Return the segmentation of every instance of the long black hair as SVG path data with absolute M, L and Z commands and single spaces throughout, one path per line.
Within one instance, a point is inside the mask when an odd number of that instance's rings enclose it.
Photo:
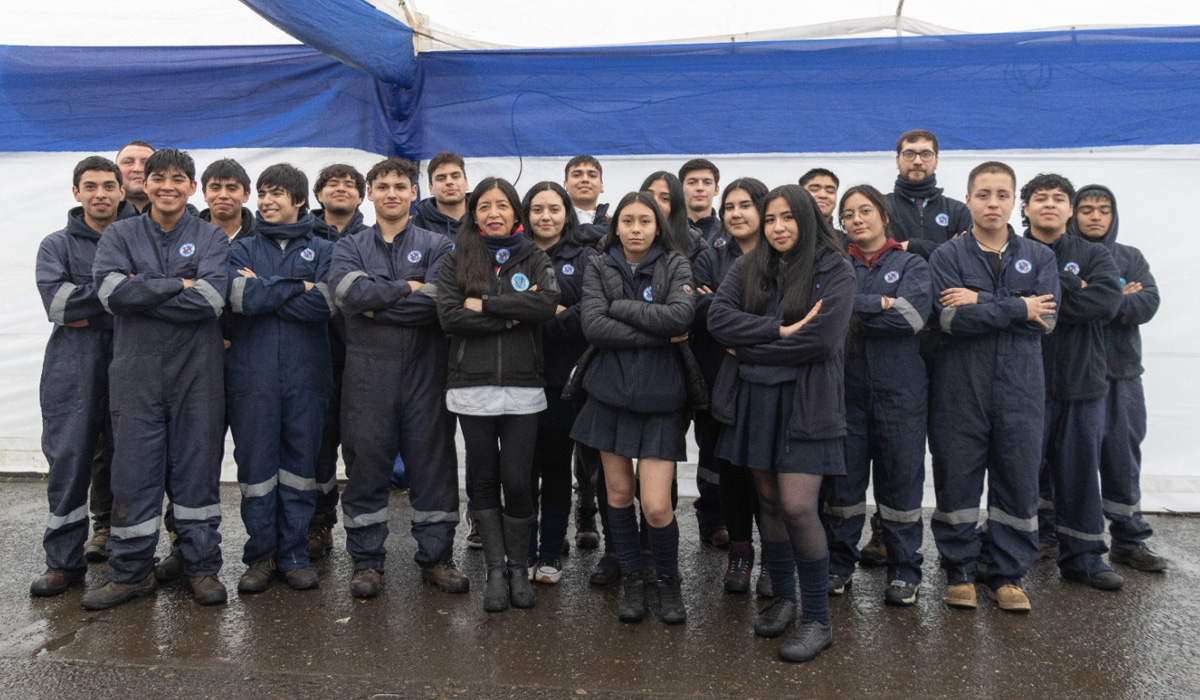
M 760 230 L 762 216 L 765 210 L 764 205 L 768 192 L 767 186 L 760 180 L 750 177 L 736 179 L 727 184 L 723 191 L 720 206 L 718 213 L 722 223 L 722 235 L 728 231 L 725 225 L 725 203 L 731 192 L 738 190 L 745 191 L 749 196 L 760 217 Z
M 634 203 L 640 203 L 648 207 L 654 213 L 656 224 L 656 233 L 655 242 L 661 242 L 665 249 L 670 250 L 686 256 L 682 243 L 673 232 L 656 203 L 652 194 L 645 191 L 627 193 L 620 201 L 611 216 L 608 232 L 600 244 L 600 251 L 606 253 L 615 246 L 620 246 L 621 242 L 617 233 L 620 216 L 623 209 Z
M 657 171 L 646 178 L 639 189 L 644 192 L 649 192 L 650 185 L 659 180 L 663 180 L 667 185 L 671 210 L 670 214 L 666 219 L 668 227 L 673 233 L 675 238 L 679 245 L 675 249 L 682 251 L 691 237 L 687 215 L 686 201 L 682 184 L 679 178 L 666 171 Z M 658 210 L 658 204 L 656 200 L 653 207 Z
M 763 202 L 763 222 L 760 226 L 758 244 L 746 256 L 742 303 L 747 312 L 764 314 L 772 295 L 781 294 L 784 324 L 790 324 L 801 319 L 811 310 L 813 281 L 818 253 L 821 247 L 844 256 L 835 233 L 821 214 L 810 194 L 798 185 L 786 185 L 770 190 Z M 768 242 L 765 231 L 765 210 L 775 199 L 783 199 L 787 204 L 797 225 L 798 239 L 793 247 L 785 253 L 780 253 Z
M 849 188 L 845 191 L 839 201 L 838 209 L 840 217 L 845 212 L 845 204 L 849 197 L 856 194 L 863 196 L 876 208 L 882 220 L 885 238 L 893 238 L 893 214 L 886 198 L 879 190 L 868 184 L 861 184 Z
M 455 239 L 455 254 L 457 263 L 456 276 L 459 285 L 468 297 L 477 297 L 486 292 L 492 272 L 491 258 L 481 236 L 481 228 L 475 214 L 477 204 L 484 194 L 497 188 L 504 194 L 512 209 L 514 218 L 514 225 L 510 235 L 524 226 L 523 212 L 519 195 L 511 183 L 501 178 L 489 177 L 479 183 L 470 196 L 467 203 L 467 210 Z
M 522 202 L 521 211 L 527 224 L 525 233 L 528 238 L 534 239 L 532 226 L 527 223 L 531 221 L 530 212 L 534 197 L 545 191 L 553 191 L 562 201 L 566 216 L 560 240 L 578 246 L 587 245 L 574 207 L 566 190 L 558 183 L 551 181 L 542 181 L 532 186 L 527 192 Z

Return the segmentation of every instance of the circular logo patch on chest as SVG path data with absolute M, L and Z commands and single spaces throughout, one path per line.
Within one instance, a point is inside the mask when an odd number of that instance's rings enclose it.
M 1069 262 L 1064 266 L 1064 270 L 1072 274 L 1078 275 L 1080 270 L 1080 266 L 1074 262 Z
M 900 279 L 900 272 L 893 270 L 885 274 L 884 279 L 886 283 L 893 284 Z
M 576 268 L 572 265 L 568 263 L 562 266 L 561 271 L 563 275 L 569 276 L 575 274 Z
M 411 250 L 407 255 L 407 259 L 409 263 L 416 264 L 422 260 L 423 256 L 421 251 L 417 250 Z
M 651 286 L 644 289 L 642 295 L 644 300 L 648 302 L 653 302 L 654 295 Z
M 1026 274 L 1032 271 L 1033 267 L 1031 262 L 1025 259 L 1021 259 L 1016 261 L 1014 268 L 1018 273 Z
M 514 290 L 520 292 L 528 290 L 530 286 L 530 279 L 523 273 L 517 272 L 511 279 L 511 284 Z
M 948 226 L 949 222 L 949 217 L 947 213 L 944 212 L 937 215 L 935 219 L 937 225 L 944 227 Z
M 183 257 L 190 257 L 194 255 L 196 248 L 194 244 L 190 243 L 184 243 L 178 250 L 179 254 Z
M 315 257 L 314 251 L 310 248 L 305 248 L 299 255 L 306 261 L 312 261 Z
M 495 254 L 495 259 L 498 264 L 503 264 L 509 259 L 511 255 L 510 251 L 506 248 L 500 248 Z

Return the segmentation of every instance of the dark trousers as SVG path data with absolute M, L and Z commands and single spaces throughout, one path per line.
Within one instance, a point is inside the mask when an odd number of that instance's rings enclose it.
M 1111 523 L 1112 549 L 1126 552 L 1142 548 L 1153 532 L 1142 516 L 1140 483 L 1141 463 L 1141 444 L 1148 428 L 1142 377 L 1111 379 L 1106 400 L 1106 425 L 1100 451 L 1100 479 L 1103 511 Z
M 1100 450 L 1104 427 L 1104 398 L 1080 401 L 1047 401 L 1045 409 L 1045 431 L 1043 440 L 1042 497 L 1039 501 L 1039 527 L 1043 530 L 1052 529 L 1059 546 L 1059 568 L 1093 574 L 1110 569 L 1100 558 L 1107 550 L 1104 533 L 1105 523 L 1101 504 L 1099 474 Z M 1047 500 L 1043 496 L 1048 487 L 1051 498 Z

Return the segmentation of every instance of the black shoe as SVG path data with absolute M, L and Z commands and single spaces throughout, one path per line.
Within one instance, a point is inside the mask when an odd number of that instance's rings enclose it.
M 899 580 L 895 580 L 889 583 L 885 591 L 885 604 L 896 606 L 911 606 L 917 602 L 918 594 L 918 585 Z
M 323 517 L 318 516 L 320 520 L 315 519 L 309 526 L 307 538 L 307 548 L 310 561 L 317 561 L 328 555 L 332 548 L 332 528 L 326 525 Z
M 382 573 L 374 569 L 367 568 L 355 570 L 350 583 L 350 590 L 353 596 L 359 598 L 374 598 L 380 593 L 382 586 Z
M 265 592 L 277 576 L 276 566 L 272 557 L 255 563 L 249 566 L 239 579 L 237 589 L 240 594 L 255 594 Z
M 440 561 L 421 569 L 421 574 L 424 581 L 433 585 L 445 592 L 455 594 L 459 594 L 469 592 L 470 582 L 468 578 L 458 570 L 452 561 Z
M 749 592 L 751 572 L 755 553 L 749 543 L 739 542 L 730 547 L 728 561 L 723 580 L 724 590 L 729 593 L 744 594 Z
M 1082 571 L 1070 569 L 1059 569 L 1064 579 L 1075 582 L 1084 584 L 1099 590 L 1114 591 L 1120 590 L 1124 584 L 1124 578 L 1112 570 L 1105 570 L 1092 574 Z
M 778 654 L 781 659 L 790 662 L 807 662 L 817 657 L 821 651 L 829 648 L 833 641 L 831 625 L 821 623 L 806 619 L 801 619 L 795 632 L 780 648 Z
M 310 567 L 302 567 L 304 568 L 295 569 L 284 572 L 283 576 L 288 586 L 293 590 L 311 590 L 319 587 L 319 579 L 315 571 Z
M 660 617 L 665 624 L 680 624 L 686 621 L 686 609 L 683 601 L 681 589 L 681 579 L 677 576 L 669 576 L 658 579 L 656 583 L 660 606 Z
M 207 575 L 203 576 L 192 577 L 187 580 L 193 595 L 194 601 L 200 605 L 207 606 L 222 604 L 227 601 L 227 591 L 225 586 L 219 581 L 215 575 Z
M 595 549 L 599 547 L 601 539 L 596 526 L 596 510 L 592 508 L 576 508 L 575 523 L 576 530 L 575 541 L 578 549 Z
M 157 562 L 154 566 L 153 573 L 158 582 L 168 582 L 180 579 L 184 573 L 184 559 L 180 549 L 174 546 L 167 557 Z
M 774 600 L 757 614 L 754 624 L 754 634 L 759 637 L 772 638 L 779 636 L 795 621 L 796 604 L 790 600 L 780 598 Z
M 49 569 L 34 580 L 30 587 L 30 594 L 35 597 L 50 597 L 59 595 L 74 586 L 82 585 L 84 580 L 84 574 L 70 574 L 61 570 Z
M 621 575 L 619 562 L 615 554 L 606 553 L 597 564 L 589 579 L 590 584 L 594 585 L 603 586 L 610 585 L 621 579 Z
M 828 594 L 831 596 L 840 596 L 844 594 L 846 590 L 852 587 L 852 574 L 842 576 L 835 574 L 830 574 L 828 581 Z
M 488 571 L 485 587 L 483 604 L 485 612 L 500 612 L 508 609 L 510 601 L 509 579 L 505 568 L 498 568 Z
M 1169 567 L 1169 561 L 1146 547 L 1133 550 L 1110 550 L 1109 557 L 1111 562 L 1130 567 L 1145 572 L 1165 572 Z
M 157 584 L 155 575 L 152 573 L 140 582 L 130 583 L 119 583 L 109 580 L 102 587 L 89 590 L 83 594 L 81 601 L 84 608 L 90 610 L 104 610 L 124 603 L 139 597 L 147 596 L 154 592 Z
M 618 609 L 619 621 L 633 623 L 640 622 L 644 619 L 646 611 L 645 584 L 640 572 L 621 576 L 621 594 Z
M 103 562 L 108 560 L 110 553 L 109 545 L 110 533 L 110 527 L 96 527 L 91 538 L 86 541 L 84 546 L 85 554 L 85 558 L 90 562 Z
M 773 588 L 773 584 L 770 578 L 768 570 L 762 565 L 755 587 L 757 596 L 761 598 L 774 598 Z

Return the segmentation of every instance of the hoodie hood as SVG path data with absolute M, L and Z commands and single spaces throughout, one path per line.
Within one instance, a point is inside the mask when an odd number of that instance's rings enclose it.
M 297 222 L 282 224 L 268 222 L 263 219 L 260 214 L 256 213 L 255 218 L 255 227 L 260 234 L 269 238 L 294 240 L 313 233 L 314 225 L 314 218 L 311 212 L 304 214 Z
M 68 234 L 82 238 L 94 240 L 99 240 L 102 234 L 96 231 L 87 224 L 84 215 L 83 207 L 79 206 L 71 209 L 68 214 L 68 220 L 66 229 Z
M 257 234 L 255 214 L 251 212 L 248 208 L 242 206 L 240 228 L 237 234 L 233 240 L 239 240 Z M 198 216 L 201 220 L 212 223 L 211 210 L 206 207 Z
M 1113 217 L 1108 232 L 1101 238 L 1097 240 L 1089 238 L 1080 233 L 1074 214 L 1068 223 L 1068 234 L 1078 235 L 1086 240 L 1100 243 L 1110 249 L 1117 243 L 1119 227 L 1119 215 L 1117 201 L 1111 190 L 1102 185 L 1091 184 L 1079 189 L 1072 201 L 1073 209 L 1077 208 L 1081 200 L 1086 195 L 1090 198 L 1096 195 L 1101 194 L 1107 197 L 1111 203 Z
M 311 213 L 314 219 L 313 224 L 314 234 L 331 242 L 335 242 L 343 236 L 354 234 L 365 228 L 363 215 L 361 210 L 356 210 L 343 230 L 339 231 L 325 221 L 325 212 L 323 208 L 314 210 Z

